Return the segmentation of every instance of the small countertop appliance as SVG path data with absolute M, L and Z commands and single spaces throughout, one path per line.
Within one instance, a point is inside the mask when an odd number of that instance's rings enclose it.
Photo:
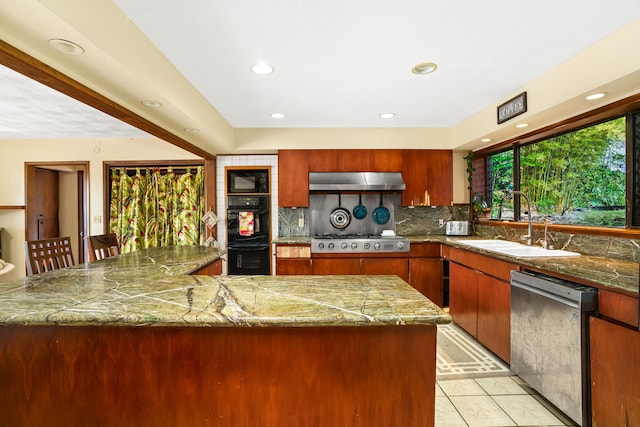
M 469 221 L 448 221 L 446 224 L 446 230 L 445 228 L 446 235 L 451 236 L 465 236 L 470 235 L 471 228 Z

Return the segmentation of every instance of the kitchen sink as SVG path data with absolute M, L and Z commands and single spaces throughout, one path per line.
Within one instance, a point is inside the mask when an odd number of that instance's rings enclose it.
M 503 247 L 524 246 L 519 243 L 510 241 L 494 239 L 490 240 L 458 240 L 459 243 L 465 244 L 471 246 L 482 248 L 486 248 L 486 249 L 498 247 Z
M 569 257 L 580 256 L 580 253 L 563 250 L 551 250 L 536 246 L 528 246 L 516 242 L 497 240 L 459 240 L 458 242 L 466 245 L 483 249 L 494 252 L 517 257 Z

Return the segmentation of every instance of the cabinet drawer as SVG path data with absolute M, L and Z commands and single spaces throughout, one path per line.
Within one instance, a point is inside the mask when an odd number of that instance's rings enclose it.
M 276 258 L 300 258 L 307 259 L 311 258 L 310 245 L 285 245 L 278 244 L 276 247 Z
M 410 243 L 410 250 L 409 255 L 411 258 L 422 257 L 440 257 L 440 243 Z
M 510 282 L 510 270 L 520 270 L 518 265 L 507 262 L 461 249 L 457 248 L 450 248 L 449 253 L 449 260 L 459 263 L 476 270 L 481 271 L 489 275 L 502 280 L 506 282 Z
M 639 302 L 637 298 L 632 297 L 600 289 L 598 292 L 598 311 L 601 316 L 622 322 L 635 328 L 638 328 L 639 324 L 639 315 L 638 310 L 639 306 Z

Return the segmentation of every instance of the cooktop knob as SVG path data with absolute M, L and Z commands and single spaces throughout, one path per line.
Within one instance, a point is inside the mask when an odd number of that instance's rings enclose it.
M 369 242 L 365 242 L 367 243 L 364 243 L 364 249 L 370 249 L 370 245 L 371 246 Z
M 356 244 L 355 242 L 351 244 L 351 248 L 354 249 L 356 249 L 358 245 L 357 246 L 357 242 Z
M 374 245 L 374 249 L 379 250 L 381 246 L 379 242 L 375 242 Z
M 328 245 L 328 249 L 332 250 L 333 248 L 334 250 L 334 245 L 335 247 L 334 243 L 329 243 Z
M 341 242 L 341 247 L 342 249 L 346 249 L 348 246 L 349 245 L 345 242 L 343 242 L 342 244 Z
M 318 247 L 319 249 L 323 249 L 325 246 L 325 244 L 321 242 L 319 244 L 318 242 Z
M 402 249 L 404 246 L 404 242 L 399 241 L 399 242 L 396 243 L 396 247 L 399 249 Z

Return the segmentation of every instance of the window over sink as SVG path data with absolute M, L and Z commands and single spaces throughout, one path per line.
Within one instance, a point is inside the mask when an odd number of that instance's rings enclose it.
M 571 131 L 553 134 L 505 149 L 489 152 L 485 155 L 486 173 L 486 199 L 491 208 L 491 220 L 527 220 L 525 199 L 512 195 L 511 190 L 517 190 L 527 195 L 531 203 L 531 214 L 534 222 L 549 220 L 556 224 L 617 228 L 640 227 L 639 165 L 640 155 L 640 109 L 578 127 L 574 126 Z

